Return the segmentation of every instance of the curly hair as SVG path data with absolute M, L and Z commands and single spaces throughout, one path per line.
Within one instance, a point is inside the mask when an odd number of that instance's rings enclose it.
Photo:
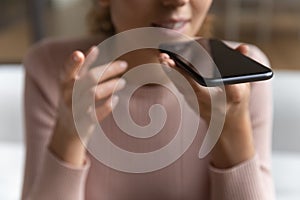
M 104 33 L 109 35 L 113 35 L 115 32 L 114 27 L 111 21 L 110 12 L 109 7 L 102 7 L 98 5 L 97 5 L 96 1 L 93 1 L 92 6 L 87 16 L 87 20 L 88 30 L 90 34 L 94 34 Z M 212 25 L 214 21 L 214 17 L 212 14 L 208 14 L 205 19 L 197 35 L 200 36 L 207 37 L 211 37 L 213 34 L 213 27 Z

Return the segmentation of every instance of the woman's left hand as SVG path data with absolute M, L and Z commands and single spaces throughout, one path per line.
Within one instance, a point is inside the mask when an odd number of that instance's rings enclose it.
M 217 115 L 221 116 L 225 116 L 225 120 L 221 135 L 218 141 L 212 151 L 212 163 L 215 167 L 222 168 L 228 168 L 253 157 L 255 153 L 254 149 L 251 124 L 249 111 L 250 83 L 227 85 L 222 89 L 219 87 L 208 88 L 200 85 L 195 81 L 185 72 L 176 66 L 175 62 L 166 54 L 162 53 L 159 57 L 160 62 L 180 72 L 188 81 L 194 90 L 197 97 L 201 117 L 209 124 L 211 119 L 212 111 L 211 101 L 212 95 L 216 100 L 220 95 L 220 99 L 226 92 L 226 97 L 225 110 L 224 107 L 224 102 L 220 101 L 220 105 L 212 105 L 215 107 L 220 107 L 220 109 L 213 109 L 218 111 Z M 191 102 L 188 94 L 185 94 L 185 90 L 175 81 L 172 82 L 185 97 L 188 103 Z M 248 51 L 248 46 L 244 45 L 241 45 L 235 49 L 246 55 Z

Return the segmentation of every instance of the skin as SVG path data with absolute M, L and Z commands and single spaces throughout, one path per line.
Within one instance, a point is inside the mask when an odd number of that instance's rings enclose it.
M 56 124 L 51 141 L 48 148 L 61 159 L 76 166 L 80 166 L 84 164 L 85 156 L 86 152 L 81 140 L 87 141 L 89 137 L 94 129 L 95 120 L 100 122 L 109 114 L 118 102 L 118 97 L 112 95 L 112 94 L 117 83 L 123 81 L 116 89 L 116 91 L 122 89 L 125 85 L 125 81 L 117 77 L 121 74 L 124 73 L 128 66 L 126 62 L 122 61 L 116 61 L 110 65 L 110 69 L 105 71 L 99 81 L 92 77 L 93 71 L 87 71 L 88 65 L 84 67 L 83 63 L 86 61 L 86 57 L 81 51 L 74 51 L 67 62 L 65 67 L 67 71 L 65 76 L 61 81 L 61 95 L 62 97 L 59 104 L 59 110 Z M 87 120 L 77 121 L 77 123 L 85 123 L 85 127 L 86 133 L 79 138 L 75 126 L 72 110 L 72 100 L 80 105 L 79 109 L 82 110 L 82 119 L 91 119 Z M 95 94 L 95 101 L 103 101 L 100 105 L 96 106 L 96 113 L 97 119 L 90 118 L 91 114 L 89 111 L 91 105 L 87 105 L 84 97 Z M 73 88 L 75 81 L 81 81 L 86 84 L 80 89 L 78 93 L 83 95 L 76 96 L 72 99 Z M 98 50 L 96 47 L 92 47 L 88 53 L 92 57 L 96 57 L 98 54 Z M 105 66 L 100 66 L 94 69 L 100 72 L 104 72 Z
M 171 60 L 167 54 L 161 54 L 159 59 L 162 63 L 175 69 L 182 73 L 192 86 L 197 96 L 199 108 L 201 111 L 200 116 L 208 123 L 210 122 L 211 112 L 210 95 L 217 96 L 225 92 L 226 94 L 226 106 L 225 113 L 226 111 L 225 123 L 220 137 L 217 143 L 212 150 L 212 159 L 211 161 L 214 166 L 218 168 L 229 168 L 253 157 L 255 153 L 252 132 L 249 109 L 250 84 L 244 84 L 226 85 L 224 91 L 219 88 L 212 88 L 210 94 L 207 88 L 203 87 L 198 84 L 183 71 L 176 66 L 173 60 Z M 245 45 L 241 45 L 236 50 L 244 54 L 247 54 L 249 48 Z M 224 113 L 220 113 L 220 117 L 224 115 Z M 180 87 L 176 87 L 180 90 Z
M 116 32 L 120 32 L 134 28 L 143 27 L 149 27 L 154 23 L 161 24 L 173 18 L 183 18 L 188 20 L 181 32 L 192 37 L 196 34 L 201 26 L 204 19 L 211 4 L 211 0 L 129 0 L 99 0 L 99 6 L 109 7 L 112 19 Z M 212 151 L 211 163 L 218 168 L 228 168 L 253 157 L 255 152 L 253 143 L 252 132 L 249 114 L 249 106 L 250 84 L 227 85 L 224 91 L 216 90 L 213 95 L 218 95 L 218 93 L 226 92 L 227 99 L 225 124 L 220 138 Z M 75 80 L 83 81 L 89 79 L 92 73 L 87 71 L 83 65 L 87 54 L 96 56 L 98 54 L 97 49 L 92 47 L 90 51 L 85 54 L 79 51 L 73 52 L 66 64 L 67 74 L 61 81 L 61 90 L 62 98 L 59 105 L 60 107 L 57 120 L 52 139 L 49 145 L 49 149 L 61 159 L 76 166 L 80 166 L 84 164 L 86 151 L 80 140 L 75 128 L 72 112 L 72 90 Z M 102 121 L 112 110 L 118 101 L 118 97 L 112 97 L 113 89 L 117 82 L 120 81 L 120 75 L 130 68 L 139 64 L 145 63 L 144 57 L 142 52 L 137 52 L 121 57 L 125 62 L 118 61 L 112 64 L 109 71 L 102 80 L 91 82 L 82 89 L 83 94 L 98 86 L 96 92 L 96 100 L 104 102 L 97 106 L 96 110 L 97 114 L 97 121 Z M 209 123 L 211 114 L 210 107 L 210 98 L 207 89 L 202 87 L 197 84 L 183 72 L 178 69 L 172 60 L 166 54 L 154 55 L 146 61 L 154 60 L 180 71 L 188 80 L 194 89 L 197 95 L 202 117 Z M 92 121 L 86 125 L 87 134 L 84 136 L 87 141 L 93 129 Z M 236 49 L 245 54 L 247 53 L 247 46 L 241 45 Z M 88 105 L 82 110 L 88 114 Z M 99 66 L 97 70 L 104 70 L 104 66 Z M 80 103 L 82 96 L 77 98 Z M 159 75 L 163 72 L 154 72 Z M 65 127 L 63 124 L 69 124 Z M 122 89 L 123 86 L 117 89 Z

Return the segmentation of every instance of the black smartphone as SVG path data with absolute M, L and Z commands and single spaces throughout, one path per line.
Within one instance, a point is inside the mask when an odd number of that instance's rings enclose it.
M 179 67 L 188 73 L 195 81 L 204 86 L 210 87 L 229 84 L 233 84 L 256 81 L 266 80 L 272 78 L 273 74 L 271 69 L 263 65 L 233 49 L 220 40 L 216 39 L 205 39 L 201 38 L 192 41 L 188 41 L 172 43 L 167 43 L 159 45 L 160 52 L 166 53 L 174 60 L 178 67 Z

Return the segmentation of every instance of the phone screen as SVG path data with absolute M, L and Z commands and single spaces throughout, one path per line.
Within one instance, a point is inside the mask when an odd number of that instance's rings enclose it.
M 273 75 L 271 69 L 255 61 L 235 50 L 227 46 L 226 44 L 219 40 L 213 39 L 198 39 L 196 40 L 169 44 L 161 44 L 159 48 L 161 52 L 168 53 L 178 66 L 184 70 L 196 80 L 199 84 L 206 86 L 215 86 L 223 84 L 233 84 L 254 81 L 258 81 L 270 79 Z

